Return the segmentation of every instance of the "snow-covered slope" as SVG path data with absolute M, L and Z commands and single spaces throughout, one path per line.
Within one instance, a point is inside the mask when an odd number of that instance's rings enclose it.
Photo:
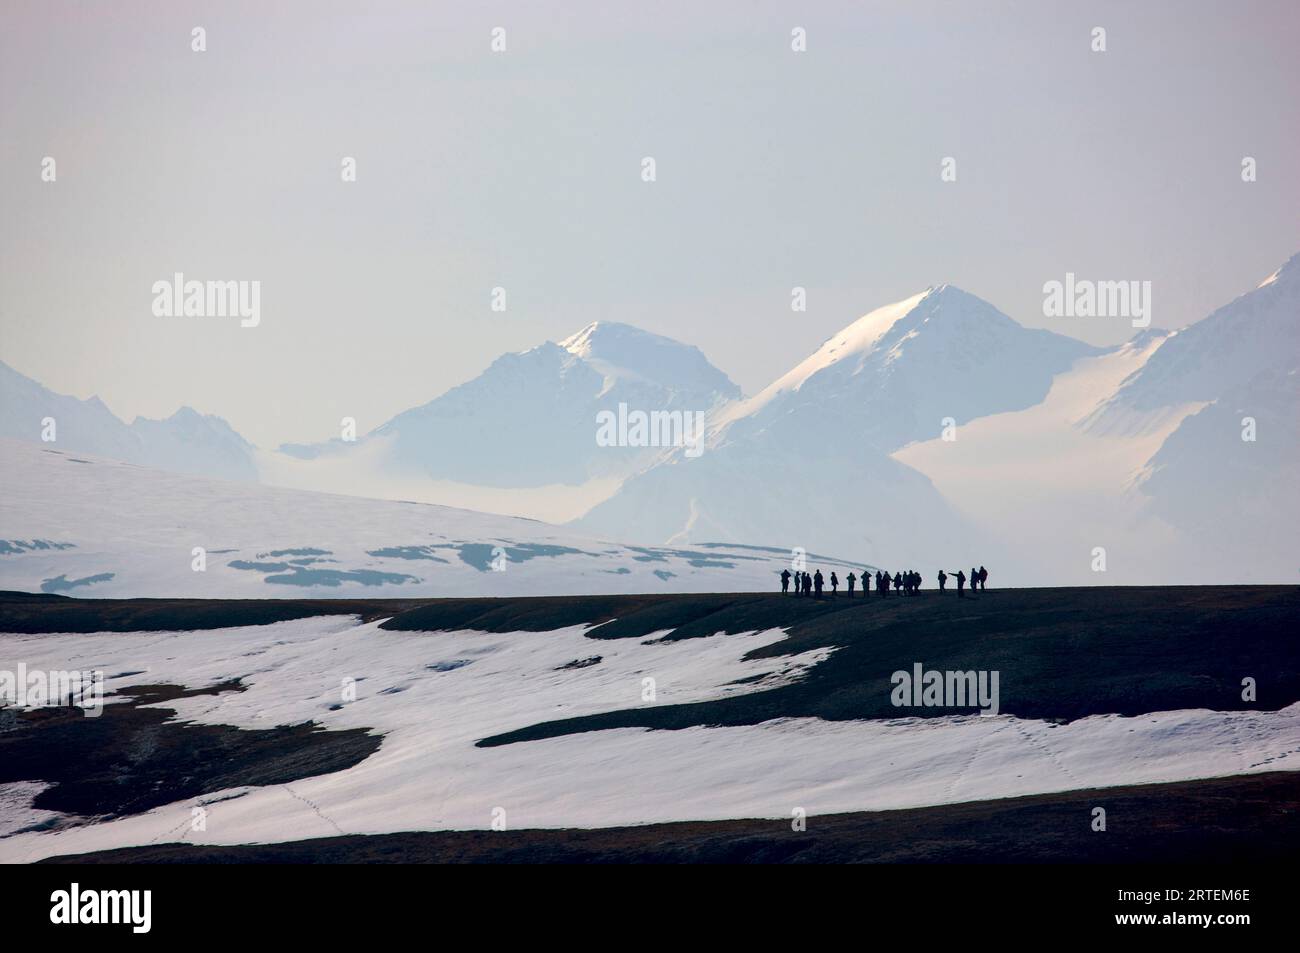
M 869 313 L 826 342 L 819 350 L 754 397 L 720 412 L 703 456 L 692 460 L 676 452 L 624 484 L 620 491 L 574 525 L 631 540 L 789 540 L 791 545 L 827 546 L 887 565 L 928 566 L 936 560 L 967 561 L 983 545 L 924 476 L 888 457 L 888 450 L 941 433 L 946 417 L 958 424 L 983 416 L 1033 406 L 1044 398 L 1055 375 L 1098 349 L 1046 331 L 1026 329 L 980 299 L 947 284 Z
M 314 721 L 330 729 L 369 728 L 384 736 L 380 749 L 352 768 L 283 784 L 227 789 L 119 819 L 69 826 L 57 815 L 27 808 L 39 785 L 0 786 L 0 831 L 30 828 L 0 840 L 0 862 L 28 862 L 52 855 L 162 842 L 230 844 L 413 830 L 486 830 L 502 819 L 510 829 L 615 826 L 670 821 L 793 816 L 922 806 L 1123 784 L 1169 781 L 1297 768 L 1300 704 L 1275 712 L 1193 710 L 1085 717 L 1064 725 L 1003 715 L 829 722 L 814 718 L 780 718 L 740 727 L 695 727 L 672 731 L 620 728 L 491 747 L 476 747 L 477 740 L 557 717 L 573 717 L 639 706 L 696 702 L 745 694 L 798 678 L 825 656 L 825 651 L 753 659 L 750 654 L 785 637 L 779 630 L 682 640 L 640 639 L 590 640 L 583 625 L 549 632 L 393 632 L 349 618 L 320 617 L 268 625 L 199 632 L 0 636 L 0 654 L 24 659 L 32 669 L 103 669 L 108 690 L 144 681 L 200 687 L 240 677 L 246 690 L 169 700 L 180 720 L 252 729 Z M 598 645 L 600 664 L 575 668 L 566 663 L 589 657 Z M 343 678 L 356 685 L 356 699 L 340 704 Z M 653 702 L 642 696 L 646 676 L 657 683 Z M 203 830 L 191 823 L 196 806 L 207 812 Z
M 1292 372 L 1300 365 L 1300 254 L 1296 255 L 1259 285 L 1200 320 L 1170 335 L 1158 354 L 1129 377 L 1099 412 L 1096 425 L 1111 423 L 1114 419 L 1183 403 L 1213 401 L 1253 384 L 1257 379 Z
M 927 475 L 953 507 L 997 544 L 995 558 L 1006 581 L 1027 585 L 1070 585 L 1212 581 L 1185 575 L 1175 529 L 1149 516 L 1132 490 L 1145 462 L 1187 413 L 1197 410 L 1200 404 L 1184 405 L 1145 415 L 1143 427 L 1100 433 L 1086 426 L 1104 395 L 1110 394 L 1158 352 L 1166 337 L 1152 332 L 1107 353 L 1084 359 L 1057 379 L 1044 402 L 1019 412 L 988 416 L 959 427 L 952 441 L 937 438 L 898 449 L 893 457 Z M 1094 573 L 1094 547 L 1106 549 L 1107 570 Z
M 747 546 L 629 547 L 531 520 L 488 515 L 433 505 L 361 499 L 180 475 L 4 440 L 0 445 L 0 589 L 115 597 L 265 597 L 496 595 L 767 590 L 777 587 L 777 574 L 790 563 L 790 550 Z M 193 570 L 195 547 L 206 551 L 206 571 Z M 813 563 L 827 571 L 848 565 L 836 559 Z
M 893 457 L 925 473 L 964 516 L 1004 541 L 1003 558 L 1019 580 L 1029 584 L 1290 582 L 1294 581 L 1300 481 L 1300 264 L 1298 255 L 1255 289 L 1181 331 L 1145 331 L 1124 346 L 1080 363 L 1057 379 L 1045 401 L 1023 411 L 987 417 L 961 428 L 954 443 L 934 440 L 901 449 Z M 1106 570 L 1096 570 L 1098 548 L 1105 551 Z
M 29 441 L 68 451 L 98 455 L 145 466 L 228 479 L 257 480 L 254 451 L 223 419 L 183 407 L 165 421 L 139 417 L 129 425 L 120 420 L 96 396 L 83 401 L 71 396 L 56 394 L 0 361 L 0 437 Z M 46 418 L 52 418 L 55 440 L 47 444 L 42 441 Z

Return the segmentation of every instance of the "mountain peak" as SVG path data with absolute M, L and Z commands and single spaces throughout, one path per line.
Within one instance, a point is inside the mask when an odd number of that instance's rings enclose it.
M 607 321 L 594 321 L 572 335 L 559 342 L 560 347 L 580 357 L 601 356 L 602 351 L 629 346 L 661 346 L 666 345 L 678 348 L 689 347 L 676 341 L 624 323 Z
M 960 407 L 966 418 L 1024 408 L 1043 399 L 1054 375 L 1078 358 L 1098 351 L 1085 343 L 1046 330 L 1025 328 L 981 298 L 946 282 L 868 313 L 825 341 L 816 351 L 751 399 L 719 416 L 718 429 L 749 421 L 742 427 L 762 427 L 792 413 L 818 407 L 830 418 L 839 418 L 845 408 L 882 407 L 865 426 L 883 447 L 894 448 L 929 431 L 923 429 Z M 812 432 L 817 426 L 806 421 L 802 425 Z
M 1300 275 L 1300 252 L 1297 252 L 1276 271 L 1256 287 L 1262 288 L 1284 279 L 1290 280 Z
M 740 396 L 739 388 L 707 360 L 697 347 L 623 323 L 597 320 L 560 342 L 558 346 L 581 360 L 603 375 L 608 382 L 614 380 L 653 382 L 683 394 L 692 393 L 699 397 L 711 395 L 732 399 Z

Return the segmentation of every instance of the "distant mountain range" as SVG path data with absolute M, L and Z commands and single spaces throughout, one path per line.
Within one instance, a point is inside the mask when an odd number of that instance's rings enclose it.
M 54 428 L 50 447 L 112 458 L 143 466 L 233 480 L 256 480 L 258 476 L 254 447 L 233 430 L 223 418 L 199 413 L 186 405 L 164 420 L 137 417 L 130 425 L 117 418 L 97 396 L 84 400 L 54 393 L 0 361 L 0 436 L 41 443 L 47 417 L 52 419 Z
M 722 411 L 701 458 L 689 461 L 680 452 L 627 481 L 618 492 L 579 521 L 580 528 L 634 541 L 762 538 L 815 547 L 822 538 L 844 551 L 909 566 L 932 561 L 935 553 L 966 549 L 976 543 L 964 522 L 922 474 L 890 458 L 890 452 L 910 442 L 939 436 L 947 417 L 957 426 L 977 417 L 1022 409 L 1042 401 L 1055 375 L 1097 349 L 1048 331 L 1026 329 L 978 298 L 951 286 L 942 286 L 867 314 L 827 341 L 815 353 L 753 398 Z
M 983 300 L 950 285 L 938 286 L 859 318 L 753 397 L 748 397 L 696 348 L 623 324 L 598 322 L 561 341 L 502 356 L 472 380 L 401 414 L 354 440 L 256 450 L 220 419 L 183 408 L 167 420 L 120 421 L 99 401 L 57 395 L 0 364 L 0 435 L 39 442 L 42 418 L 57 419 L 59 449 L 206 476 L 446 504 L 573 523 L 575 530 L 639 544 L 753 543 L 827 551 L 874 564 L 954 569 L 974 558 L 1000 560 L 1014 579 L 1087 583 L 1095 571 L 1092 550 L 1109 545 L 1133 581 L 1191 579 L 1205 567 L 1206 580 L 1242 579 L 1292 578 L 1299 441 L 1300 259 L 1298 254 L 1261 285 L 1179 332 L 1144 331 L 1119 347 L 1098 348 L 1050 331 L 1027 329 Z M 695 458 L 680 448 L 598 445 L 597 414 L 630 409 L 704 414 L 704 452 Z

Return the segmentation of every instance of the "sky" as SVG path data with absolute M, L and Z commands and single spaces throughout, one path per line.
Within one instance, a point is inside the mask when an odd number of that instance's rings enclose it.
M 768 2 L 564 3 L 80 2 L 4 0 L 0 31 L 0 359 L 58 392 L 100 397 L 122 418 L 167 416 L 183 404 L 221 416 L 260 447 L 336 437 L 341 416 L 354 416 L 362 433 L 476 375 L 501 353 L 565 337 L 594 320 L 619 320 L 696 345 L 751 395 L 865 312 L 947 281 L 984 298 L 1020 322 L 1111 345 L 1135 333 L 1127 319 L 1044 317 L 1043 285 L 1073 272 L 1082 279 L 1151 281 L 1153 326 L 1182 327 L 1255 286 L 1300 249 L 1300 72 L 1294 59 L 1300 4 L 1277 2 Z M 261 324 L 244 329 L 236 318 L 156 317 L 151 286 L 179 271 L 191 279 L 261 281 Z M 807 288 L 807 311 L 791 311 L 792 287 Z M 1242 157 L 1256 159 L 1257 181 L 1242 182 Z M 342 181 L 342 158 L 356 158 L 356 182 Z M 943 158 L 956 159 L 956 181 L 941 180 Z M 506 311 L 491 309 L 493 288 L 506 288 Z M 56 159 L 57 180 L 42 181 L 44 157 Z M 193 28 L 206 30 L 206 51 L 191 50 Z M 806 30 L 806 52 L 791 50 L 793 29 Z M 642 181 L 645 156 L 656 159 L 656 181 Z M 505 52 L 491 50 L 493 28 L 505 29 Z M 1106 29 L 1106 51 L 1092 50 L 1094 27 Z

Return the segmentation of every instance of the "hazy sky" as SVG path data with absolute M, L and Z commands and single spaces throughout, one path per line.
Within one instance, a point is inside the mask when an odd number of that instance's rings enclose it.
M 1278 2 L 714 2 L 316 3 L 64 2 L 3 0 L 0 28 L 0 358 L 57 391 L 102 397 L 119 416 L 167 416 L 183 403 L 221 416 L 259 445 L 335 437 L 340 416 L 356 416 L 362 432 L 476 374 L 500 353 L 563 337 L 595 319 L 621 320 L 695 344 L 751 394 L 863 312 L 946 280 L 985 298 L 1020 321 L 1108 344 L 1134 333 L 1125 319 L 1044 319 L 1042 284 L 1072 271 L 1084 278 L 1151 280 L 1155 326 L 1182 326 L 1250 288 L 1300 249 L 1300 3 Z M 236 319 L 154 317 L 151 285 L 178 270 L 192 278 L 261 280 L 261 326 L 245 330 Z M 808 288 L 808 313 L 790 312 L 790 288 Z M 357 182 L 341 182 L 341 157 L 357 157 Z M 1257 158 L 1258 182 L 1241 182 L 1241 158 Z M 942 157 L 957 158 L 957 182 L 940 181 Z M 489 309 L 492 287 L 507 288 L 507 312 Z M 658 181 L 641 181 L 641 157 L 656 158 Z M 807 53 L 791 52 L 792 28 L 807 29 Z M 56 158 L 57 182 L 41 182 L 42 157 Z M 1091 52 L 1094 26 L 1107 29 L 1107 52 Z M 207 52 L 190 50 L 194 26 L 206 28 Z M 495 26 L 506 28 L 507 52 L 490 51 Z

